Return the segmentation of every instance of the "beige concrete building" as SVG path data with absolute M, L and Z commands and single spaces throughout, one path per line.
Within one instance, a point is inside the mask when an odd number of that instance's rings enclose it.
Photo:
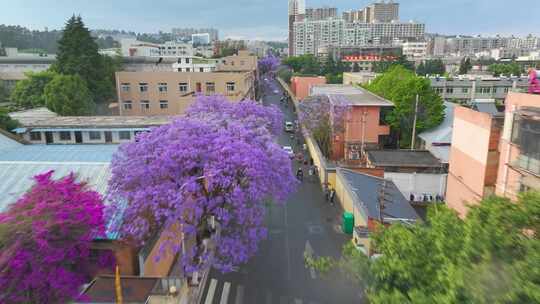
M 255 77 L 254 72 L 244 72 L 120 72 L 116 72 L 117 91 L 119 102 L 119 114 L 123 116 L 144 115 L 176 115 L 181 114 L 193 103 L 196 94 L 203 94 L 208 95 L 219 94 L 225 96 L 232 101 L 236 101 L 246 98 L 254 99 L 255 95 Z

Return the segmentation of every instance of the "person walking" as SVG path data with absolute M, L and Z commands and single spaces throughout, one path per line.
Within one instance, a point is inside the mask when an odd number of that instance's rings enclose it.
M 335 195 L 335 190 L 333 189 L 330 190 L 329 198 L 331 205 L 334 205 Z
M 328 183 L 324 183 L 323 186 L 323 190 L 325 198 L 325 202 L 328 202 L 329 200 L 329 192 Z
M 296 175 L 297 178 L 301 181 L 303 181 L 303 172 L 302 168 L 298 168 Z

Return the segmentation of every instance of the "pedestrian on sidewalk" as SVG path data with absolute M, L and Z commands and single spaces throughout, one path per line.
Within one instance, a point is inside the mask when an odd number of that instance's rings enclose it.
M 335 190 L 333 188 L 332 190 L 331 188 L 329 197 L 331 205 L 334 205 L 335 194 Z

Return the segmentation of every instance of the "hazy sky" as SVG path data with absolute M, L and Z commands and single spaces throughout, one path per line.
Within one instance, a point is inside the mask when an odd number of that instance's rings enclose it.
M 170 31 L 171 27 L 197 27 L 212 26 L 220 29 L 220 37 L 237 37 L 252 39 L 284 40 L 287 35 L 287 0 L 128 0 L 0 0 L 0 24 L 14 24 L 26 26 L 35 29 L 58 29 L 62 27 L 65 20 L 74 13 L 81 15 L 88 26 L 93 29 L 121 29 L 142 32 Z M 400 16 L 402 20 L 414 20 L 426 23 L 426 31 L 431 33 L 460 34 L 480 34 L 525 35 L 530 33 L 540 35 L 540 0 L 400 0 Z M 325 5 L 337 6 L 339 11 L 361 8 L 373 1 L 363 0 L 306 0 L 306 7 L 313 7 Z

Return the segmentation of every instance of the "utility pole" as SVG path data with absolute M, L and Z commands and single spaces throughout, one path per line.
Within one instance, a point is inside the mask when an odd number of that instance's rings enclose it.
M 417 116 L 419 99 L 419 95 L 417 93 L 416 98 L 415 107 L 414 118 L 412 134 L 411 145 L 411 150 L 414 150 L 415 142 L 416 130 Z
M 365 152 L 365 137 L 366 121 L 367 113 L 365 110 L 362 115 L 362 130 L 361 147 L 361 157 L 363 157 Z
M 385 225 L 384 224 L 383 216 L 382 213 L 384 208 L 385 210 L 385 203 L 386 197 L 385 199 L 386 191 L 386 180 L 383 180 L 379 193 L 379 198 L 378 196 L 379 204 L 379 217 L 381 224 Z

